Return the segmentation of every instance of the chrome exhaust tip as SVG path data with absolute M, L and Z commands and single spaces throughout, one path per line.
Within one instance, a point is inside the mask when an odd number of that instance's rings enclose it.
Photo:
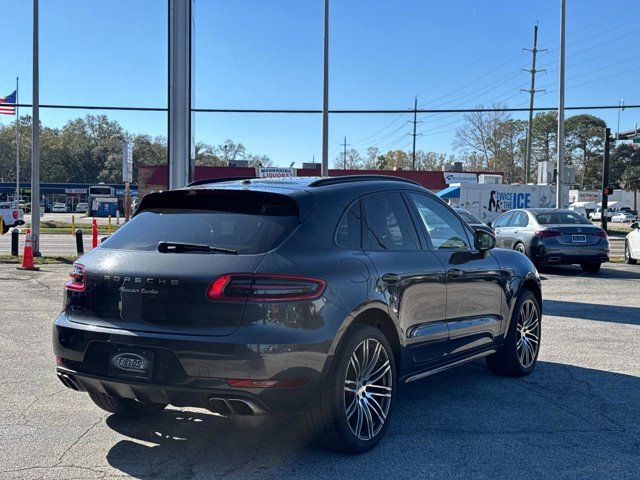
M 234 398 L 229 398 L 211 397 L 209 400 L 209 407 L 212 412 L 225 416 L 234 415 L 250 416 L 264 413 L 263 410 L 254 403 L 249 400 Z

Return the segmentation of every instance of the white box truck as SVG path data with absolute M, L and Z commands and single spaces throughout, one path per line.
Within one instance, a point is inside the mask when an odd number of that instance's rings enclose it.
M 443 198 L 448 199 L 451 205 L 464 208 L 479 218 L 485 223 L 492 222 L 505 211 L 518 208 L 555 208 L 555 186 L 545 185 L 518 185 L 496 184 L 461 184 L 457 186 L 451 186 L 438 194 Z M 459 188 L 457 192 L 454 187 Z

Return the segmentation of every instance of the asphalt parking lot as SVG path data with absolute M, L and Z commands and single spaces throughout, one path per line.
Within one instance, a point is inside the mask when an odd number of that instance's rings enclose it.
M 0 265 L 0 347 L 3 371 L 0 387 L 0 478 L 39 479 L 102 478 L 284 478 L 406 478 L 463 479 L 470 478 L 637 479 L 640 473 L 640 266 L 606 264 L 599 275 L 586 275 L 574 266 L 543 271 L 544 312 L 542 350 L 536 371 L 524 380 L 494 377 L 480 361 L 402 387 L 391 426 L 381 444 L 370 453 L 353 457 L 324 452 L 308 444 L 296 419 L 252 418 L 231 419 L 216 417 L 202 410 L 169 408 L 156 418 L 141 421 L 123 420 L 97 409 L 87 396 L 68 390 L 56 379 L 50 343 L 51 323 L 61 307 L 61 285 L 69 271 L 69 266 L 45 266 L 40 273 L 20 272 L 10 265 Z

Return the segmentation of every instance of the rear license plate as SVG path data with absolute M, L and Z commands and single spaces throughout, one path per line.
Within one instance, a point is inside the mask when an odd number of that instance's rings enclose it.
M 109 371 L 110 375 L 147 379 L 151 378 L 153 367 L 153 352 L 126 347 L 115 347 L 111 355 L 109 362 Z
M 573 244 L 574 243 L 585 243 L 586 241 L 586 235 L 575 235 L 575 234 L 571 236 Z

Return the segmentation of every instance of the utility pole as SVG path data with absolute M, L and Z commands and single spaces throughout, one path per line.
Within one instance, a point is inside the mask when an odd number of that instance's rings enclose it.
M 556 208 L 560 208 L 564 207 L 563 187 L 564 183 L 564 104 L 565 82 L 565 22 L 566 0 L 561 0 L 561 14 L 560 37 L 559 84 L 558 123 L 557 146 L 557 170 L 556 193 Z
M 409 134 L 413 136 L 412 161 L 412 170 L 415 171 L 416 169 L 416 137 L 422 135 L 416 133 L 417 125 L 419 123 L 423 123 L 417 121 L 417 95 L 414 100 L 414 111 L 413 109 L 414 114 L 413 121 L 409 123 L 413 123 L 413 134 Z
M 31 212 L 32 246 L 34 256 L 40 256 L 39 242 L 40 224 L 40 154 L 39 131 L 39 23 L 38 0 L 33 0 L 33 50 L 32 85 L 33 89 L 32 100 L 32 151 L 31 186 Z
M 624 99 L 620 99 L 617 119 L 617 123 L 616 138 L 617 140 L 619 138 L 620 128 L 621 111 L 625 110 L 624 109 Z
M 347 144 L 347 140 L 345 135 L 344 139 L 344 143 L 340 145 L 344 146 L 343 147 L 343 169 L 346 170 L 347 164 L 346 160 L 347 156 L 347 146 L 350 146 L 350 144 Z
M 16 207 L 19 207 L 20 191 L 20 144 L 19 121 L 20 118 L 19 113 L 19 77 L 16 77 L 16 126 L 15 130 L 16 140 L 16 198 L 15 196 L 16 203 Z
M 329 0 L 324 0 L 324 47 L 323 82 L 323 98 L 322 121 L 322 157 L 321 176 L 328 176 L 328 134 L 329 122 L 328 118 L 329 100 Z
M 607 229 L 608 191 L 609 175 L 609 163 L 611 136 L 610 129 L 605 127 L 605 137 L 603 155 L 602 185 L 601 215 L 601 224 L 602 228 L 606 233 Z M 616 132 L 616 138 L 619 138 L 619 132 Z
M 531 85 L 529 90 L 522 89 L 520 91 L 529 92 L 530 96 L 528 124 L 526 146 L 526 152 L 524 168 L 524 183 L 528 185 L 529 181 L 530 169 L 532 153 L 532 136 L 533 116 L 534 98 L 536 92 L 543 92 L 546 90 L 535 90 L 535 79 L 536 73 L 544 70 L 536 70 L 536 63 L 537 53 L 540 51 L 546 51 L 546 49 L 542 50 L 537 50 L 538 28 L 537 21 L 534 27 L 533 49 L 522 49 L 525 51 L 530 51 L 532 54 L 532 65 L 530 70 L 522 69 L 531 73 Z

